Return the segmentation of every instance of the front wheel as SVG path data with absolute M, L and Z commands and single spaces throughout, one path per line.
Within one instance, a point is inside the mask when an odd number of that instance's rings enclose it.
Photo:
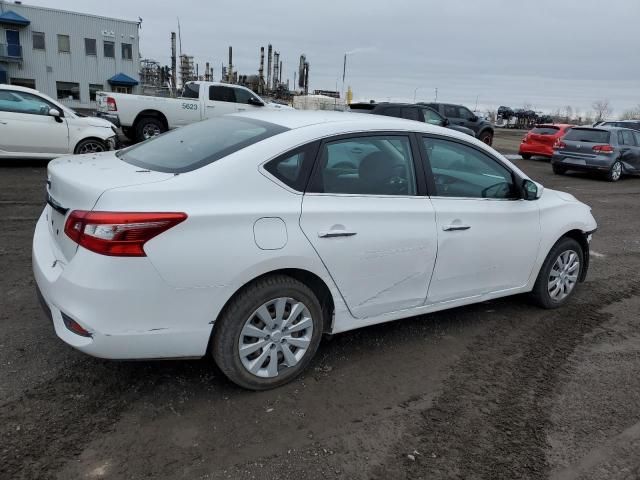
M 565 304 L 573 293 L 582 273 L 583 265 L 583 251 L 581 245 L 574 238 L 564 237 L 556 243 L 549 253 L 543 264 L 533 289 L 531 293 L 535 301 L 544 308 L 549 309 L 557 308 Z
M 162 121 L 154 117 L 144 117 L 139 120 L 136 126 L 136 140 L 139 142 L 146 140 L 165 132 L 166 129 Z
M 91 138 L 80 141 L 77 145 L 74 151 L 75 154 L 83 154 L 103 152 L 107 150 L 105 143 L 98 139 Z
M 240 386 L 252 390 L 264 390 L 277 387 L 290 381 L 306 368 L 318 348 L 323 332 L 322 310 L 319 301 L 311 289 L 302 283 L 288 276 L 278 275 L 261 279 L 249 285 L 239 292 L 216 322 L 212 345 L 212 353 L 217 365 L 230 380 Z
M 484 131 L 486 132 L 482 132 L 479 138 L 482 142 L 490 146 L 492 145 L 493 138 L 493 134 L 489 131 Z

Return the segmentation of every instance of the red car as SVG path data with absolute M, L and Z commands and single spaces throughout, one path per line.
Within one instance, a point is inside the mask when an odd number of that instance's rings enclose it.
M 523 159 L 529 159 L 533 156 L 542 156 L 551 158 L 553 154 L 553 146 L 556 141 L 562 138 L 573 125 L 563 124 L 545 124 L 538 125 L 526 134 L 521 143 L 519 149 L 519 153 Z

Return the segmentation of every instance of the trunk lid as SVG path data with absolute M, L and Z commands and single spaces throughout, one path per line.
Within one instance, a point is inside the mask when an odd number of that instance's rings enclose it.
M 70 261 L 76 253 L 78 245 L 64 233 L 65 220 L 72 210 L 92 210 L 98 199 L 105 191 L 116 188 L 162 181 L 172 178 L 172 174 L 146 170 L 122 161 L 112 151 L 96 154 L 62 157 L 50 162 L 48 168 L 46 217 L 52 240 L 55 245 L 53 249 L 57 259 L 64 263 Z
M 558 150 L 558 154 L 573 158 L 583 159 L 596 157 L 599 154 L 592 149 L 596 145 L 606 145 L 610 144 L 610 132 L 604 129 L 588 128 L 572 128 L 564 137 L 561 141 L 566 146 L 562 149 Z
M 542 125 L 534 128 L 528 135 L 528 141 L 531 143 L 536 143 L 546 145 L 553 145 L 557 138 L 560 133 L 560 128 L 556 126 L 546 126 Z

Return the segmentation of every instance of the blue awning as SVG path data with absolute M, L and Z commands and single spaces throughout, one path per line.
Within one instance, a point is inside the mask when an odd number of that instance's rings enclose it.
M 123 86 L 134 86 L 139 84 L 139 82 L 123 73 L 119 73 L 107 80 L 110 85 Z
M 30 20 L 26 19 L 26 18 L 12 11 L 7 11 L 0 14 L 0 24 L 10 25 L 27 26 L 30 24 Z

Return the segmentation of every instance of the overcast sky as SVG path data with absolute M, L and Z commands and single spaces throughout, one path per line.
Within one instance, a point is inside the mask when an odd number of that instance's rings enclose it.
M 341 89 L 343 54 L 348 51 L 346 84 L 351 85 L 356 99 L 399 100 L 433 100 L 437 87 L 439 100 L 466 104 L 470 107 L 496 108 L 502 104 L 516 109 L 528 103 L 538 110 L 550 111 L 569 105 L 583 113 L 591 109 L 593 101 L 607 98 L 617 113 L 640 103 L 640 0 L 393 0 L 272 0 L 268 1 L 198 0 L 24 0 L 25 4 L 40 5 L 132 20 L 143 19 L 140 42 L 141 55 L 169 64 L 171 31 L 176 29 L 179 16 L 182 32 L 182 52 L 194 55 L 202 71 L 206 60 L 214 65 L 214 77 L 219 80 L 221 62 L 226 62 L 228 45 L 234 46 L 234 63 L 242 74 L 257 74 L 260 47 L 270 43 L 280 52 L 284 67 L 283 78 L 293 79 L 301 53 L 305 53 L 310 63 L 310 89 Z

